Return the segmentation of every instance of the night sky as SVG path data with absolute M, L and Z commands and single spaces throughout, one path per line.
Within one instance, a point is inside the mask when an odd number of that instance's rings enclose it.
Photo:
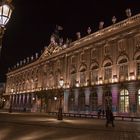
M 5 82 L 5 75 L 9 67 L 13 67 L 17 62 L 33 55 L 37 52 L 40 53 L 44 48 L 44 46 L 48 46 L 51 34 L 53 33 L 56 24 L 61 25 L 63 29 L 60 34 L 60 35 L 64 37 L 64 41 L 67 37 L 75 41 L 76 37 L 75 33 L 80 31 L 82 36 L 85 36 L 86 34 L 87 27 L 90 26 L 93 32 L 98 31 L 98 25 L 100 21 L 104 21 L 106 27 L 112 24 L 110 19 L 115 15 L 118 22 L 126 18 L 125 11 L 126 8 L 130 8 L 133 15 L 140 13 L 140 0 L 91 0 L 92 2 L 85 0 L 70 1 L 66 0 L 62 1 L 63 0 L 13 0 L 12 4 L 15 8 L 12 14 L 12 16 L 9 22 L 6 26 L 6 30 L 3 39 L 3 46 L 0 58 L 0 82 Z

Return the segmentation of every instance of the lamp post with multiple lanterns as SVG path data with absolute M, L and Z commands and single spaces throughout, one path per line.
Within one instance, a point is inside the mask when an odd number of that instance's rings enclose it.
M 61 76 L 59 83 L 60 87 L 59 96 L 59 105 L 58 114 L 58 118 L 56 119 L 60 120 L 63 120 L 62 107 L 62 103 L 63 91 L 64 81 L 62 77 Z
M 2 43 L 2 39 L 4 34 L 5 28 L 6 30 L 5 26 L 8 22 L 11 16 L 13 10 L 13 6 L 11 4 L 12 0 L 2 0 L 2 2 L 0 2 L 0 53 L 1 55 Z
M 8 22 L 11 16 L 13 9 L 14 9 L 12 5 L 11 4 L 12 0 L 1 0 L 0 3 L 0 54 L 1 56 L 2 43 L 2 39 L 4 34 L 5 28 L 6 30 L 5 26 Z M 12 112 L 12 105 L 11 104 L 13 103 L 10 103 L 10 107 L 9 112 Z

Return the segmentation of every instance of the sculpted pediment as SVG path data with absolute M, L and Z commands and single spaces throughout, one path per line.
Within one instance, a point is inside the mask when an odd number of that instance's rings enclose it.
M 51 44 L 47 47 L 46 48 L 44 52 L 41 56 L 40 58 L 42 59 L 50 56 L 54 54 L 60 52 L 58 51 L 62 50 L 62 47 L 57 45 L 57 43 L 55 44 L 49 43 Z

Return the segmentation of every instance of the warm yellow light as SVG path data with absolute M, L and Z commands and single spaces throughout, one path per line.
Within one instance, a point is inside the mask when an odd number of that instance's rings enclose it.
M 79 87 L 79 81 L 76 81 L 76 85 L 74 86 Z
M 62 77 L 61 76 L 59 83 L 61 88 L 62 86 L 63 88 L 64 82 L 64 81 Z
M 100 76 L 98 83 L 99 84 L 103 84 L 103 81 L 101 77 Z
M 134 72 L 131 72 L 128 80 L 135 80 L 135 76 Z
M 12 9 L 10 5 L 6 4 L 2 5 L 0 7 L 0 24 L 1 26 L 5 26 L 8 22 L 10 18 L 12 13 Z

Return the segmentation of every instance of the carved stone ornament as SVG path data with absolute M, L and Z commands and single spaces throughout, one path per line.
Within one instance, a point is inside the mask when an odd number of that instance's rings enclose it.
M 117 19 L 116 18 L 114 15 L 112 18 L 112 23 L 115 24 Z
M 100 23 L 99 21 L 99 29 L 103 29 L 104 23 L 102 20 Z
M 128 18 L 131 17 L 132 13 L 131 14 L 131 9 L 130 8 L 126 9 L 125 13 L 126 11 L 126 15 Z
M 58 51 L 62 50 L 62 47 L 61 47 L 56 44 L 51 44 L 47 47 L 46 48 L 43 54 L 42 53 L 42 58 L 49 56 L 50 56 L 55 53 L 60 52 Z
M 89 34 L 91 34 L 91 29 L 92 28 L 88 27 L 87 32 Z
M 81 34 L 82 33 L 78 32 L 75 34 L 77 35 L 77 39 L 80 39 L 81 38 Z

